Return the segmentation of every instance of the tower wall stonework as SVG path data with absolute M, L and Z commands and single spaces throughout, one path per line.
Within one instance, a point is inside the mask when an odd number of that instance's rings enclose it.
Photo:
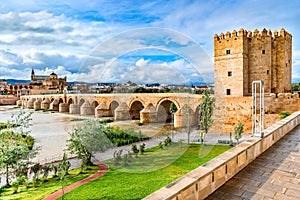
M 279 34 L 278 31 L 274 31 L 274 35 L 270 30 L 263 29 L 260 33 L 257 29 L 253 32 L 240 29 L 238 32 L 234 30 L 232 33 L 228 32 L 224 35 L 223 33 L 214 36 L 214 42 L 215 82 L 215 90 L 216 94 L 232 96 L 246 96 L 251 95 L 251 85 L 254 80 L 263 80 L 265 84 L 265 93 L 285 93 L 291 91 L 291 78 L 292 42 L 292 35 L 283 29 L 282 28 Z
M 237 33 L 235 30 L 231 33 L 227 31 L 226 35 L 222 34 L 219 36 L 215 34 L 214 41 L 214 49 L 215 58 L 214 56 L 215 68 L 215 91 L 216 95 L 226 95 L 227 90 L 230 90 L 231 95 L 239 96 L 243 96 L 248 88 L 244 88 L 244 84 L 247 80 L 244 78 L 248 76 L 248 66 L 244 63 L 248 63 L 248 46 L 243 44 L 247 43 L 246 42 L 246 32 L 242 29 Z M 228 74 L 231 73 L 231 75 Z

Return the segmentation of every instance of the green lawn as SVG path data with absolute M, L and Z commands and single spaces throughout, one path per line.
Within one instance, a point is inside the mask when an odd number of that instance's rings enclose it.
M 0 198 L 2 200 L 33 200 L 39 200 L 51 194 L 59 189 L 61 189 L 61 184 L 58 177 L 54 178 L 49 178 L 46 182 L 42 183 L 40 183 L 38 187 L 34 188 L 30 183 L 28 189 L 27 188 L 26 190 L 24 186 L 20 187 L 17 194 L 12 194 L 12 188 L 4 188 L 4 193 L 1 193 Z M 73 183 L 81 180 L 95 173 L 99 170 L 99 166 L 92 166 L 90 170 L 86 170 L 83 174 L 79 174 L 80 169 L 70 170 L 70 175 L 67 176 L 66 181 L 66 185 L 69 185 Z
M 188 147 L 185 143 L 181 148 L 178 144 L 174 144 L 161 150 L 156 147 L 147 149 L 144 155 L 138 155 L 138 158 L 132 157 L 129 166 L 123 167 L 122 165 L 118 166 L 114 166 L 112 158 L 106 162 L 110 167 L 109 171 L 100 178 L 79 187 L 71 191 L 65 195 L 66 199 L 121 199 L 140 199 L 168 184 L 204 163 L 208 161 L 231 148 L 230 146 L 222 146 L 218 145 L 214 146 L 206 145 L 205 146 L 194 144 Z M 48 181 L 41 184 L 37 188 L 33 188 L 30 184 L 28 190 L 21 186 L 17 194 L 12 195 L 12 188 L 4 189 L 4 193 L 1 194 L 0 199 L 9 200 L 7 199 L 34 200 L 41 199 L 61 188 L 61 185 L 58 178 L 50 178 Z M 80 169 L 72 170 L 68 176 L 66 186 L 85 178 L 94 173 L 99 169 L 96 165 L 93 170 L 89 170 L 84 174 L 78 174 L 79 170 Z
M 66 199 L 140 199 L 168 184 L 204 163 L 208 161 L 231 148 L 230 146 L 212 146 L 208 145 L 204 146 L 194 144 L 189 147 L 180 147 L 176 144 L 162 150 L 160 150 L 156 147 L 147 150 L 144 155 L 141 155 L 137 158 L 133 158 L 128 167 L 120 167 L 122 166 L 115 167 L 112 160 L 107 161 L 110 167 L 109 171 L 102 177 L 75 189 L 71 191 L 66 195 Z

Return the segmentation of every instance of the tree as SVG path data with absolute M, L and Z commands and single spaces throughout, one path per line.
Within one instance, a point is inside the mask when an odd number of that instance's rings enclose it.
M 299 91 L 300 91 L 300 82 L 292 84 L 292 92 Z
M 71 165 L 69 161 L 67 160 L 67 156 L 65 152 L 64 152 L 62 161 L 58 164 L 58 168 L 59 176 L 62 186 L 62 190 L 63 194 L 62 195 L 62 199 L 64 199 L 64 190 L 66 179 L 67 174 L 68 176 L 68 171 Z
M 10 175 L 10 170 L 17 170 L 17 166 L 21 164 L 22 163 L 28 165 L 29 165 L 29 161 L 28 161 L 31 156 L 31 152 L 26 144 L 22 142 L 22 141 L 19 136 L 8 130 L 4 130 L 6 131 L 1 131 L 0 136 L 0 167 L 5 170 L 6 181 L 6 185 L 10 187 L 10 181 L 9 181 L 11 174 Z
M 14 131 L 18 133 L 26 136 L 30 134 L 31 132 L 30 128 L 32 125 L 31 123 L 32 119 L 31 115 L 32 117 L 33 112 L 26 112 L 25 110 L 21 109 L 19 113 L 16 115 L 13 114 L 11 117 L 12 119 L 12 121 L 7 122 L 9 123 L 11 128 L 15 126 Z
M 36 187 L 38 185 L 39 179 L 39 173 L 41 169 L 42 165 L 41 167 L 40 163 L 37 163 L 31 167 L 31 173 L 33 173 L 32 182 L 34 187 Z
M 243 123 L 240 122 L 237 126 L 234 127 L 234 130 L 235 138 L 237 141 L 238 144 L 239 142 L 239 140 L 242 136 L 243 131 L 244 127 Z
M 9 181 L 11 175 L 10 171 L 14 171 L 18 173 L 27 169 L 30 163 L 31 165 L 30 159 L 36 156 L 38 150 L 31 150 L 31 147 L 28 146 L 26 138 L 30 133 L 29 126 L 31 119 L 31 114 L 26 113 L 25 111 L 21 110 L 17 116 L 12 116 L 13 119 L 12 122 L 8 122 L 8 127 L 0 132 L 0 169 L 4 169 L 6 177 L 6 185 L 10 187 L 10 179 Z
M 68 149 L 72 154 L 76 154 L 78 158 L 82 159 L 81 169 L 82 168 L 83 170 L 83 167 L 93 165 L 92 161 L 91 160 L 93 156 L 94 153 L 99 152 L 103 152 L 108 149 L 113 147 L 113 145 L 104 133 L 106 129 L 105 128 L 98 120 L 89 120 L 84 123 L 83 127 L 74 129 L 73 132 L 69 133 L 70 137 L 68 141 Z
M 206 135 L 211 127 L 213 123 L 212 114 L 213 116 L 213 108 L 215 100 L 215 98 L 210 96 L 210 92 L 207 90 L 206 90 L 203 92 L 202 101 L 199 107 L 199 115 L 200 117 L 199 122 L 200 130 L 204 131 L 204 139 Z

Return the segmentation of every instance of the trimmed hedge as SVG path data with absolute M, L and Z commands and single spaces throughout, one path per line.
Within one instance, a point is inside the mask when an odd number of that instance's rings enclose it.
M 125 129 L 123 130 L 118 127 L 105 127 L 104 133 L 113 144 L 117 146 L 127 145 L 133 143 L 149 139 L 149 137 L 142 135 L 141 132 L 137 132 L 132 129 L 133 128 Z

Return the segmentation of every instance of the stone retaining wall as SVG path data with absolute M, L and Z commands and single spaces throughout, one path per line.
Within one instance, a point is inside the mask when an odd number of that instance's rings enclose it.
M 222 154 L 205 164 L 197 168 L 180 178 L 166 186 L 144 198 L 145 200 L 162 199 L 174 200 L 197 199 L 203 199 L 207 197 L 240 171 L 256 158 L 284 136 L 286 134 L 295 128 L 300 122 L 300 111 L 298 111 L 269 127 L 264 132 L 264 138 L 259 138 L 253 137 Z

